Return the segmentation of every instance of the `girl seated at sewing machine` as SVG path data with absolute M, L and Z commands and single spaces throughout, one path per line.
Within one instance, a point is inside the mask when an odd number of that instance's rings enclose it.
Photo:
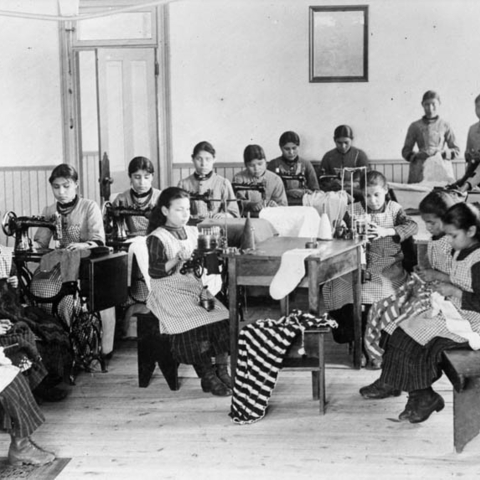
M 145 211 L 152 209 L 155 205 L 161 192 L 157 189 L 152 187 L 154 171 L 154 167 L 151 161 L 147 157 L 138 156 L 131 160 L 128 167 L 128 173 L 131 185 L 130 189 L 122 193 L 118 194 L 112 203 L 114 207 L 127 207 Z M 145 235 L 148 225 L 148 217 L 143 215 L 133 216 L 129 216 L 125 217 L 128 234 L 137 235 Z
M 280 136 L 279 143 L 282 155 L 268 162 L 267 168 L 281 177 L 284 182 L 287 197 L 289 205 L 302 205 L 302 199 L 303 195 L 319 189 L 317 177 L 314 168 L 310 162 L 300 157 L 298 153 L 300 144 L 300 138 L 294 131 L 287 131 Z
M 191 199 L 191 212 L 193 219 L 200 220 L 207 218 L 212 218 L 219 219 L 227 217 L 231 217 L 235 218 L 240 216 L 237 202 L 233 189 L 229 180 L 215 173 L 214 170 L 215 156 L 216 152 L 212 145 L 206 141 L 202 141 L 195 146 L 192 155 L 192 160 L 195 168 L 195 172 L 186 178 L 181 180 L 177 186 L 189 192 Z
M 149 274 L 151 278 L 151 291 L 146 304 L 151 311 L 159 320 L 161 333 L 170 335 L 172 353 L 178 362 L 195 365 L 196 371 L 201 375 L 201 386 L 204 391 L 219 396 L 231 395 L 232 382 L 227 367 L 229 347 L 229 312 L 221 303 L 205 290 L 202 280 L 191 271 L 181 273 L 183 264 L 191 258 L 193 251 L 197 248 L 198 232 L 196 227 L 187 225 L 190 215 L 190 202 L 188 192 L 177 187 L 169 187 L 162 191 L 158 203 L 151 215 L 148 230 L 147 244 L 149 256 Z M 211 362 L 215 356 L 215 367 Z
M 44 208 L 42 215 L 48 219 L 58 214 L 61 233 L 58 240 L 58 247 L 68 252 L 79 252 L 91 249 L 105 244 L 105 236 L 102 216 L 99 206 L 93 201 L 78 197 L 78 174 L 74 168 L 67 164 L 61 164 L 54 168 L 49 179 L 55 200 L 53 204 Z M 61 274 L 60 261 L 48 271 L 44 271 L 39 267 L 35 272 L 30 285 L 31 292 L 38 297 L 51 298 L 61 291 L 63 282 L 67 280 Z M 49 248 L 53 235 L 52 230 L 45 228 L 39 228 L 34 237 L 34 241 L 37 247 L 44 249 Z M 58 310 L 63 320 L 69 325 L 73 308 L 73 299 L 71 295 L 61 300 Z M 47 311 L 51 312 L 52 304 L 41 304 Z M 74 277 L 75 272 L 71 272 Z
M 233 187 L 240 205 L 242 215 L 245 216 L 249 211 L 252 217 L 258 217 L 260 211 L 265 207 L 287 206 L 288 204 L 284 186 L 280 177 L 274 173 L 267 170 L 267 164 L 265 154 L 263 148 L 258 145 L 248 145 L 244 151 L 244 161 L 246 169 L 236 174 L 233 179 Z
M 347 125 L 341 125 L 335 128 L 333 138 L 336 148 L 325 153 L 321 162 L 318 173 L 320 178 L 321 176 L 337 177 L 339 183 L 342 172 L 345 168 L 351 169 L 361 167 L 367 167 L 369 170 L 369 161 L 364 151 L 353 146 L 353 141 L 354 137 L 352 128 Z M 360 178 L 364 171 L 360 170 L 349 175 L 345 176 L 345 180 L 344 187 L 350 192 L 350 185 L 353 181 L 353 188 L 358 191 Z

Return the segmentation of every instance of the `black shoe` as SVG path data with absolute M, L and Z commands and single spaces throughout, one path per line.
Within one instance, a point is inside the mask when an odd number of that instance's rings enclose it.
M 418 392 L 414 391 L 410 392 L 408 396 L 408 400 L 404 410 L 399 414 L 399 420 L 404 421 L 409 421 L 410 417 L 417 407 L 417 403 L 419 399 L 420 396 L 419 396 Z
M 39 404 L 46 402 L 58 402 L 66 398 L 68 391 L 55 387 L 47 388 L 41 384 L 33 391 L 33 393 L 35 398 Z
M 390 397 L 398 397 L 401 393 L 401 391 L 394 388 L 378 379 L 370 385 L 361 388 L 359 391 L 362 396 L 367 399 L 382 399 Z
M 220 365 L 216 365 L 216 372 L 217 376 L 225 386 L 226 386 L 230 389 L 233 389 L 233 384 L 231 376 L 229 374 L 227 365 L 221 364 Z
M 232 390 L 225 385 L 217 376 L 214 367 L 213 367 L 205 372 L 201 379 L 201 387 L 204 392 L 209 392 L 216 396 L 228 396 L 232 395 Z
M 437 393 L 433 391 L 429 391 L 424 394 L 420 394 L 414 406 L 415 407 L 410 414 L 408 418 L 411 423 L 420 423 L 426 421 L 430 416 L 434 412 L 439 412 L 444 408 L 445 404 L 443 398 Z

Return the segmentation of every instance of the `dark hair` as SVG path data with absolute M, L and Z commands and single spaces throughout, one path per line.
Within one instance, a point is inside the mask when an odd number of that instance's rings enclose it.
M 266 159 L 266 157 L 264 151 L 262 147 L 258 145 L 248 145 L 245 149 L 243 155 L 244 159 L 244 163 L 246 164 L 256 159 Z
M 350 126 L 346 125 L 339 125 L 334 131 L 334 139 L 342 138 L 346 137 L 347 138 L 353 139 L 354 138 L 353 133 L 353 131 Z
M 434 99 L 438 100 L 439 103 L 441 103 L 440 97 L 438 93 L 436 91 L 430 90 L 426 92 L 425 92 L 422 98 L 422 105 L 425 101 L 429 100 Z
M 444 216 L 448 209 L 460 201 L 457 196 L 451 194 L 444 190 L 434 190 L 425 196 L 421 201 L 419 205 L 419 210 L 421 214 L 431 214 L 435 215 L 440 218 Z
M 55 179 L 59 178 L 63 178 L 70 179 L 77 183 L 78 179 L 78 174 L 74 167 L 68 164 L 60 164 L 53 169 L 49 178 L 49 183 L 52 184 Z
M 381 172 L 375 171 L 368 171 L 365 179 L 365 175 L 361 175 L 360 180 L 360 187 L 362 190 L 366 187 L 379 185 L 386 188 L 388 191 L 388 182 L 385 176 Z
M 279 143 L 280 147 L 282 147 L 288 143 L 293 143 L 298 146 L 300 145 L 300 139 L 297 133 L 296 133 L 292 131 L 286 131 L 280 136 Z
M 480 102 L 480 95 L 478 95 L 475 99 L 474 103 L 476 104 Z
M 137 156 L 132 159 L 129 164 L 128 169 L 128 173 L 130 177 L 135 173 L 140 170 L 144 170 L 152 175 L 154 172 L 154 167 L 152 162 L 148 158 L 141 156 Z
M 455 228 L 467 231 L 470 227 L 475 226 L 476 230 L 475 239 L 480 241 L 480 210 L 474 205 L 462 202 L 454 205 L 448 210 L 442 218 L 443 224 L 453 225 Z
M 156 204 L 151 213 L 149 219 L 149 223 L 147 229 L 147 235 L 153 231 L 160 226 L 165 225 L 166 221 L 166 218 L 162 211 L 162 207 L 169 208 L 172 202 L 177 199 L 186 198 L 190 198 L 188 192 L 182 188 L 176 187 L 168 187 L 162 191 L 158 199 Z
M 206 141 L 202 141 L 195 145 L 194 150 L 193 148 L 192 158 L 196 157 L 201 151 L 205 151 L 209 153 L 210 153 L 214 158 L 216 153 L 214 148 L 211 143 L 210 143 Z

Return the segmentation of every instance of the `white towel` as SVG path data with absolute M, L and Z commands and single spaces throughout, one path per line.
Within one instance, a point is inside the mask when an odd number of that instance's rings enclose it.
M 282 255 L 280 267 L 272 281 L 269 291 L 272 298 L 278 300 L 283 299 L 296 288 L 305 275 L 305 259 L 313 253 L 319 252 L 315 249 L 293 249 L 283 253 Z
M 269 207 L 265 208 L 260 211 L 259 217 L 268 220 L 278 232 L 280 236 L 303 237 L 316 238 L 318 233 L 320 222 L 320 216 L 315 208 L 308 206 L 289 206 L 287 207 Z

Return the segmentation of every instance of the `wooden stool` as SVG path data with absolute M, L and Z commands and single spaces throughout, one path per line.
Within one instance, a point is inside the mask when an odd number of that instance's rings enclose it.
M 480 431 L 480 407 L 479 403 L 480 393 L 480 351 L 460 350 L 449 350 L 443 353 L 444 358 L 443 369 L 452 384 L 454 388 L 454 400 L 453 404 L 454 424 L 454 445 L 457 453 L 460 453 L 468 442 L 478 435 Z
M 298 335 L 287 351 L 283 364 L 285 368 L 308 371 L 312 371 L 312 391 L 314 400 L 319 400 L 319 411 L 322 416 L 325 412 L 326 399 L 325 378 L 325 362 L 324 335 L 331 331 L 330 327 L 320 327 L 305 330 L 304 337 L 304 345 L 302 345 L 302 336 Z M 303 355 L 298 351 L 303 347 L 305 354 Z
M 137 347 L 138 369 L 139 387 L 145 388 L 149 385 L 156 363 L 157 363 L 170 389 L 174 391 L 179 390 L 178 371 L 178 363 L 173 357 L 170 346 L 169 335 L 159 333 L 159 320 L 150 312 L 147 313 L 136 313 L 133 315 L 137 317 Z

